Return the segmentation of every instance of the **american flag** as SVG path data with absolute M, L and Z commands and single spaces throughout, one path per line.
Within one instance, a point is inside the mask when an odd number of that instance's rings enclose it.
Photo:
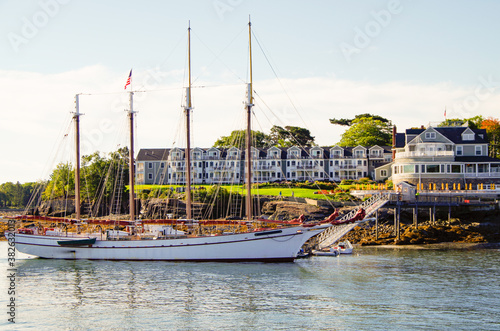
M 124 89 L 127 89 L 127 86 L 130 85 L 131 81 L 132 69 L 131 69 L 126 83 Z

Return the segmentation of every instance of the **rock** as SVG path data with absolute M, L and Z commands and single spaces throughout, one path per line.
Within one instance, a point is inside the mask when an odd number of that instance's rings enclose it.
M 333 208 L 330 208 L 322 206 L 315 206 L 303 203 L 294 202 L 290 201 L 278 201 L 274 200 L 265 202 L 262 207 L 262 214 L 266 215 L 268 219 L 273 220 L 289 220 L 297 218 L 301 215 L 306 215 L 306 219 L 313 220 L 323 219 L 329 216 L 333 212 Z

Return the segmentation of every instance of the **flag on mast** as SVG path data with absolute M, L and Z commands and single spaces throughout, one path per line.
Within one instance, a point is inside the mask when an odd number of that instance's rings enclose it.
M 445 106 L 444 115 L 445 121 L 446 119 L 446 108 Z
M 131 68 L 128 78 L 124 87 L 124 89 L 127 89 L 127 86 L 131 84 L 131 80 L 132 70 Z

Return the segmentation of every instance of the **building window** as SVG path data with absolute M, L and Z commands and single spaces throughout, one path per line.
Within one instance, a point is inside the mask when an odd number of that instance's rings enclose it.
M 163 162 L 161 162 L 160 166 L 162 169 L 165 168 L 165 163 Z
M 475 146 L 475 155 L 482 155 L 482 146 Z
M 387 170 L 381 170 L 380 173 L 381 177 L 387 177 Z
M 426 132 L 425 134 L 425 138 L 428 139 L 436 139 L 436 133 L 434 132 Z
M 440 171 L 440 165 L 426 165 L 426 172 L 429 173 L 439 173 Z
M 463 155 L 463 146 L 456 146 L 456 155 L 458 156 Z
M 151 169 L 153 168 L 153 164 L 150 162 L 148 162 L 148 168 Z
M 403 172 L 406 173 L 413 173 L 415 168 L 414 165 L 404 165 L 403 168 Z
M 451 168 L 451 172 L 454 173 L 460 173 L 462 172 L 461 167 L 461 165 L 452 165 Z
M 153 179 L 153 174 L 148 174 L 148 179 L 151 180 Z
M 488 164 L 478 164 L 478 172 L 481 173 L 487 173 L 489 169 L 488 168 Z
M 463 134 L 463 140 L 467 140 L 469 141 L 474 140 L 474 133 L 466 133 L 468 134 Z

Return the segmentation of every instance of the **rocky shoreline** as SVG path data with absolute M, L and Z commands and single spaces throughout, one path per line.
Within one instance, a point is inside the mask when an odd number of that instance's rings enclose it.
M 363 246 L 379 246 L 390 245 L 405 246 L 412 245 L 416 246 L 421 245 L 432 245 L 444 243 L 466 244 L 477 244 L 500 243 L 500 223 L 490 223 L 464 222 L 459 219 L 452 219 L 449 221 L 439 221 L 434 222 L 426 221 L 415 226 L 411 224 L 400 224 L 399 240 L 396 233 L 394 225 L 387 222 L 381 222 L 378 227 L 378 238 L 377 233 L 376 226 L 372 223 L 365 225 L 358 226 L 345 236 L 351 243 Z

